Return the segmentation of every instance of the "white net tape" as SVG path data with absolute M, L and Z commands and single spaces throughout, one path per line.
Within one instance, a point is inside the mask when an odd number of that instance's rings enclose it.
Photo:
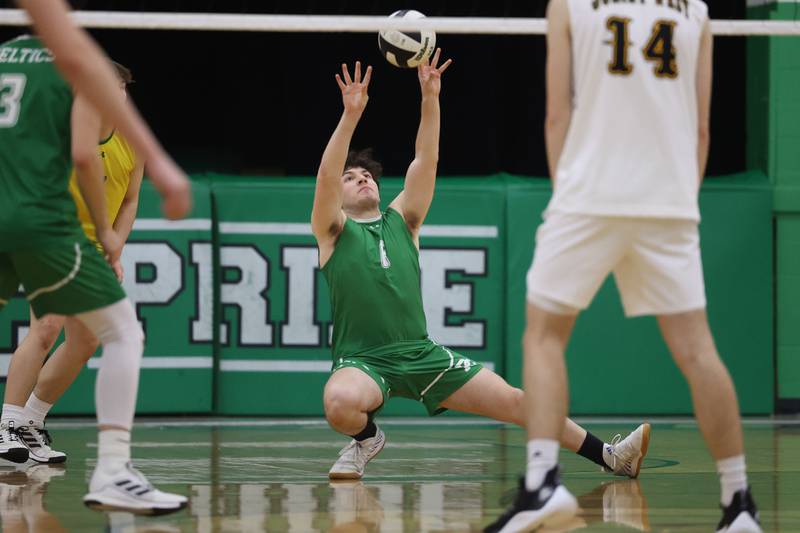
M 248 31 L 267 32 L 376 32 L 383 29 L 395 29 L 409 31 L 428 29 L 444 34 L 500 34 L 533 35 L 546 33 L 546 20 L 531 18 L 481 18 L 459 17 L 431 17 L 421 20 L 394 19 L 378 16 L 332 16 L 172 13 L 122 12 L 87 11 L 73 13 L 77 24 L 90 28 L 106 28 L 152 30 Z M 715 35 L 733 36 L 738 35 L 800 35 L 800 21 L 732 20 L 713 20 L 710 26 Z M 0 9 L 0 26 L 19 26 L 28 24 L 28 17 L 23 11 L 15 9 Z

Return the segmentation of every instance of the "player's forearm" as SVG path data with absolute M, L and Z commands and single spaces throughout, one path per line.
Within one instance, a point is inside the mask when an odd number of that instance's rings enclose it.
M 558 164 L 566 139 L 571 117 L 570 113 L 564 113 L 557 116 L 548 116 L 545 125 L 545 133 L 546 147 L 548 159 L 548 166 L 551 180 L 555 181 Z
M 83 199 L 86 204 L 93 222 L 98 233 L 108 229 L 109 225 L 108 221 L 106 201 L 103 183 L 103 168 L 100 159 L 95 156 L 87 159 L 86 161 L 75 161 L 75 168 L 78 185 Z
M 138 199 L 124 199 L 113 225 L 114 229 L 123 241 L 127 241 L 135 221 L 138 209 Z
M 438 162 L 439 150 L 440 128 L 440 106 L 438 97 L 433 97 L 429 96 L 422 99 L 420 121 L 415 144 L 415 160 L 435 167 Z
M 344 169 L 351 140 L 360 119 L 360 114 L 352 113 L 345 110 L 323 153 L 318 173 L 318 180 L 323 179 L 335 180 L 338 182 Z
M 698 183 L 702 183 L 706 169 L 709 152 L 710 142 L 710 134 L 708 128 L 701 128 L 698 132 Z

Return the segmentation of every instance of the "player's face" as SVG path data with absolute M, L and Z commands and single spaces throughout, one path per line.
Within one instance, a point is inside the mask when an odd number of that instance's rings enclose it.
M 360 209 L 378 207 L 380 200 L 378 186 L 370 172 L 361 167 L 348 168 L 342 177 L 343 189 L 343 206 L 345 209 L 350 208 L 356 208 Z

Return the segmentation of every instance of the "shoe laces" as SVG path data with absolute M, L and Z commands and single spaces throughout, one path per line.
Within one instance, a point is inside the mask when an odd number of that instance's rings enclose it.
M 134 467 L 132 465 L 129 461 L 126 465 L 126 469 L 136 481 L 140 482 L 142 486 L 147 488 L 152 491 L 154 488 L 153 486 L 145 476 L 144 474 Z
M 27 433 L 33 435 L 36 440 L 42 447 L 46 446 L 49 447 L 52 442 L 52 439 L 49 433 L 46 429 L 33 426 L 21 426 L 14 431 L 18 434 Z
M 339 451 L 339 456 L 349 461 L 354 464 L 359 464 L 364 461 L 364 446 L 354 439 Z
M 616 470 L 617 466 L 617 457 L 616 448 L 618 444 L 622 441 L 622 435 L 618 433 L 612 439 L 610 443 L 611 448 L 611 452 L 612 464 L 611 466 L 612 470 Z
M 12 441 L 19 441 L 17 434 L 18 429 L 15 426 L 13 422 L 10 421 L 6 424 L 0 425 L 0 442 L 5 440 Z

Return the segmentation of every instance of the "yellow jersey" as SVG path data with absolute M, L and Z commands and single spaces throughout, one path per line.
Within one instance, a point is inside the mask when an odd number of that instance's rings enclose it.
M 99 143 L 98 148 L 98 155 L 103 161 L 105 194 L 109 224 L 113 224 L 116 218 L 128 189 L 131 175 L 134 170 L 136 159 L 134 150 L 120 134 L 114 131 L 109 138 Z M 97 244 L 96 230 L 87 206 L 79 190 L 76 173 L 73 167 L 69 183 L 69 189 L 75 201 L 79 220 L 85 233 L 90 240 Z

